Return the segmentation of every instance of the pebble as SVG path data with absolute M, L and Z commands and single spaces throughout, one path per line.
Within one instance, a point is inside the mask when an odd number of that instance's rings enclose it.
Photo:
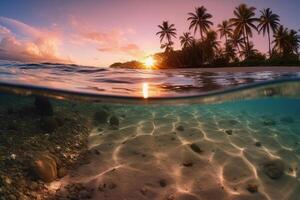
M 230 129 L 228 130 L 227 130 L 224 132 L 228 135 L 232 135 L 233 131 Z
M 255 184 L 248 184 L 246 189 L 251 193 L 255 193 L 258 192 L 258 186 Z
M 40 96 L 37 96 L 34 103 L 39 114 L 43 116 L 52 116 L 53 114 L 53 109 L 51 104 L 48 98 Z
M 201 149 L 197 144 L 196 144 L 194 143 L 190 145 L 190 148 L 195 152 L 199 154 L 200 154 L 204 151 L 202 150 Z
M 255 142 L 255 146 L 257 147 L 261 147 L 263 145 L 259 142 Z
M 109 123 L 111 126 L 115 126 L 118 127 L 119 125 L 119 120 L 116 116 L 112 116 L 109 121 Z
M 65 167 L 61 167 L 58 171 L 57 176 L 59 177 L 57 178 L 62 178 L 67 175 L 67 169 Z
M 166 187 L 167 185 L 167 181 L 165 179 L 161 179 L 159 182 L 159 185 L 162 187 Z
M 57 164 L 56 160 L 52 154 L 42 153 L 41 154 L 36 156 L 37 157 L 33 159 L 32 164 L 32 170 L 39 178 L 45 182 L 50 182 L 54 181 L 57 177 Z
M 192 167 L 194 163 L 191 161 L 184 161 L 182 164 L 183 166 L 188 167 Z
M 184 126 L 180 125 L 176 127 L 176 130 L 179 131 L 184 131 Z
M 95 112 L 94 116 L 94 120 L 96 123 L 100 123 L 101 124 L 106 123 L 109 116 L 109 112 L 107 110 L 101 109 L 103 110 L 99 110 Z
M 284 163 L 280 160 L 270 160 L 272 161 L 267 161 L 267 162 L 263 164 L 263 172 L 271 179 L 275 180 L 281 178 L 284 173 Z

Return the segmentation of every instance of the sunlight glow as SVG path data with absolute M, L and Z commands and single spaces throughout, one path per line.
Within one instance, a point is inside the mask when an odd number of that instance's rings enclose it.
M 145 59 L 144 64 L 146 67 L 146 68 L 150 69 L 154 66 L 155 62 L 154 58 L 151 56 L 150 56 Z
M 148 91 L 149 87 L 148 89 L 148 83 L 143 83 L 143 87 L 142 88 L 143 92 L 143 96 L 145 99 L 148 98 Z

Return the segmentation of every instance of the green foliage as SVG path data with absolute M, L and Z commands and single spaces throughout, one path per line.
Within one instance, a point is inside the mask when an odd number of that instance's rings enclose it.
M 158 68 L 175 68 L 198 67 L 215 67 L 238 66 L 258 66 L 267 65 L 271 66 L 282 65 L 300 65 L 299 57 L 300 37 L 297 31 L 288 29 L 279 24 L 279 16 L 269 8 L 261 10 L 259 18 L 255 17 L 255 12 L 256 8 L 245 4 L 241 4 L 234 9 L 232 18 L 224 21 L 217 25 L 218 36 L 217 32 L 211 30 L 212 23 L 211 20 L 213 16 L 209 13 L 205 7 L 196 7 L 194 12 L 189 12 L 187 20 L 189 24 L 188 28 L 194 32 L 194 34 L 200 33 L 200 39 L 195 39 L 190 32 L 185 32 L 179 39 L 182 49 L 180 50 L 173 50 L 174 43 L 172 39 L 176 38 L 176 32 L 175 25 L 165 21 L 159 26 L 160 31 L 156 33 L 160 37 L 161 48 L 165 49 L 164 53 L 159 53 L 154 55 Z M 268 37 L 269 46 L 268 57 L 256 49 L 251 39 L 253 35 L 253 30 Z M 123 67 L 140 68 L 144 66 L 141 63 L 134 61 L 129 62 L 112 64 L 112 67 Z M 224 44 L 220 45 L 218 38 L 225 38 Z M 271 39 L 271 33 L 273 33 L 273 38 Z M 273 48 L 270 47 L 273 43 Z

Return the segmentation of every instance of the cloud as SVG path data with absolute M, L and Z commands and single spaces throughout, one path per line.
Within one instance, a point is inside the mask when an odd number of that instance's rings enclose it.
M 140 47 L 135 44 L 131 43 L 129 44 L 128 44 L 124 46 L 123 46 L 119 49 L 123 52 L 125 52 L 133 56 L 138 57 L 144 56 L 145 53 L 139 48 Z
M 56 34 L 50 31 L 40 30 L 19 21 L 12 19 L 4 17 L 0 17 L 0 59 L 4 59 L 20 61 L 29 62 L 70 62 L 70 61 L 59 56 L 58 48 L 60 41 Z
M 135 30 L 128 28 L 123 30 L 117 29 L 111 30 L 106 32 L 95 30 L 95 28 L 91 27 L 87 24 L 78 20 L 75 16 L 70 16 L 70 23 L 76 31 L 74 31 L 78 33 L 77 37 L 74 37 L 76 43 L 81 43 L 77 40 L 80 38 L 83 40 L 97 45 L 96 49 L 100 52 L 111 53 L 120 53 L 138 58 L 143 56 L 146 54 L 139 47 L 138 45 L 130 42 L 127 40 L 128 35 L 132 35 L 136 34 Z

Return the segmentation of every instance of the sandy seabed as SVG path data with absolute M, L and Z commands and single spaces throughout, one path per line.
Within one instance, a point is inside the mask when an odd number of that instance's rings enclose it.
M 228 109 L 204 107 L 200 108 L 196 107 L 179 107 L 175 109 L 173 107 L 157 108 L 146 107 L 120 108 L 114 111 L 120 120 L 119 128 L 115 130 L 107 125 L 95 126 L 89 137 L 89 147 L 92 153 L 86 158 L 86 164 L 82 165 L 58 182 L 51 183 L 52 187 L 58 186 L 62 188 L 71 183 L 84 185 L 87 198 L 96 199 L 123 200 L 140 200 L 147 199 L 170 200 L 243 200 L 262 200 L 266 199 L 279 200 L 295 200 L 300 199 L 300 181 L 299 177 L 300 149 L 299 121 L 296 116 L 266 116 L 250 111 L 232 111 Z M 280 162 L 277 168 L 265 168 L 266 164 L 273 161 Z

